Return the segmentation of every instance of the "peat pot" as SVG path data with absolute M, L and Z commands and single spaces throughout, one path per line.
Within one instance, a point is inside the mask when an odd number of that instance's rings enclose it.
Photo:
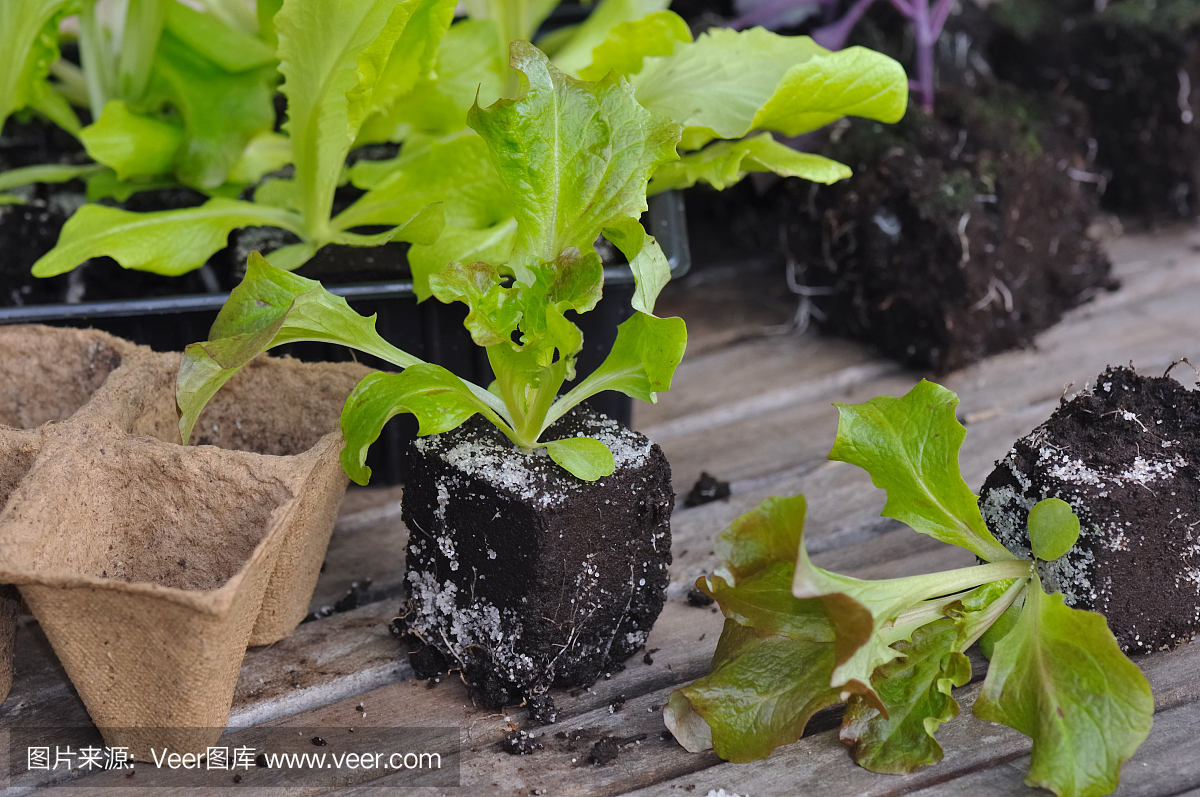
M 174 388 L 180 355 L 156 353 L 101 332 L 33 326 L 0 327 L 0 584 L 14 585 L 40 625 L 109 747 L 127 746 L 133 758 L 147 761 L 149 747 L 193 754 L 214 743 L 226 725 L 246 645 L 268 644 L 287 636 L 305 616 L 347 481 L 337 461 L 342 442 L 338 419 L 344 399 L 368 369 L 357 364 L 307 364 L 285 358 L 259 358 L 231 380 L 202 413 L 190 446 L 179 446 Z M 0 656 L 10 650 L 12 599 L 0 591 Z
M 419 678 L 460 670 L 474 698 L 492 709 L 524 702 L 536 721 L 553 721 L 555 713 L 549 687 L 588 687 L 643 646 L 664 602 L 670 560 L 670 517 L 674 501 L 669 466 L 660 448 L 641 435 L 590 409 L 576 408 L 547 431 L 545 440 L 584 435 L 600 439 L 615 453 L 615 473 L 595 482 L 583 482 L 556 465 L 542 450 L 527 455 L 516 449 L 495 427 L 477 418 L 450 432 L 418 439 L 412 443 L 401 517 L 410 530 L 406 580 L 407 602 L 395 629 L 416 644 L 409 658 Z

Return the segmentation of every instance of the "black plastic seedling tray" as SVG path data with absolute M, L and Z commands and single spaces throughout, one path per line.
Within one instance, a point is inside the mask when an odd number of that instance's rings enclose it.
M 377 330 L 386 341 L 428 362 L 439 364 L 464 378 L 486 386 L 493 378 L 484 350 L 474 345 L 463 325 L 467 309 L 461 304 L 445 305 L 433 300 L 417 304 L 410 278 L 391 281 L 326 286 L 331 292 L 345 297 L 352 308 L 365 315 L 377 314 Z M 208 293 L 179 296 L 0 308 L 0 324 L 36 323 L 60 326 L 93 327 L 160 351 L 178 351 L 190 344 L 204 339 L 229 293 Z M 595 309 L 574 319 L 584 333 L 584 348 L 578 358 L 578 374 L 587 375 L 602 362 L 615 339 L 617 325 L 630 316 L 634 282 L 628 265 L 606 266 L 604 296 Z M 682 195 L 672 192 L 651 197 L 645 219 L 647 228 L 656 236 L 671 266 L 673 277 L 681 276 L 691 265 Z M 416 432 L 415 420 L 404 414 L 390 422 L 367 460 L 373 470 L 372 485 L 390 485 L 402 482 L 406 445 Z M 284 345 L 272 351 L 308 361 L 343 361 L 355 356 L 343 346 L 307 342 Z M 587 402 L 595 409 L 627 424 L 631 421 L 632 400 L 621 394 L 605 391 Z M 384 368 L 388 365 L 365 356 L 358 357 L 367 364 Z

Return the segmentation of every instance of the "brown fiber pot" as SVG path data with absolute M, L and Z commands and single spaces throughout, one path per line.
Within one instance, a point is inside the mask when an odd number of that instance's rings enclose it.
M 289 634 L 305 615 L 347 482 L 337 459 L 343 442 L 337 425 L 344 398 L 369 369 L 355 364 L 306 364 L 283 358 L 260 358 L 232 379 L 203 412 L 189 447 L 179 446 L 174 391 L 180 355 L 157 353 L 99 332 L 19 325 L 0 329 L 0 584 L 16 584 L 109 745 L 129 747 L 133 758 L 148 760 L 149 748 L 201 753 L 219 737 L 226 724 L 245 647 L 273 642 Z M 11 620 L 6 622 L 4 593 L 0 591 L 0 674 L 0 687 L 11 677 Z

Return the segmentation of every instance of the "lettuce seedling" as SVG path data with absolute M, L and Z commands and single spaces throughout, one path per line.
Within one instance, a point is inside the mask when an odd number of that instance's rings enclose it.
M 831 53 L 804 37 L 781 36 L 762 29 L 739 32 L 717 29 L 694 40 L 684 20 L 664 9 L 631 20 L 622 15 L 641 12 L 626 0 L 603 0 L 570 41 L 589 43 L 585 60 L 566 46 L 556 49 L 549 60 L 561 71 L 586 80 L 599 80 L 614 71 L 628 79 L 641 106 L 669 117 L 683 127 L 678 157 L 656 167 L 648 188 L 651 194 L 704 182 L 722 190 L 751 172 L 766 171 L 828 183 L 850 176 L 848 167 L 814 154 L 798 152 L 772 139 L 772 131 L 793 137 L 851 114 L 891 122 L 904 116 L 908 95 L 906 75 L 896 61 L 861 47 Z M 375 216 L 359 216 L 359 223 L 386 223 L 414 210 L 420 201 L 442 201 L 447 227 L 434 246 L 414 246 L 408 255 L 418 299 L 429 297 L 428 275 L 452 259 L 473 258 L 503 262 L 514 243 L 515 217 L 475 131 L 460 129 L 478 95 L 496 97 L 502 80 L 486 53 L 496 34 L 490 21 L 469 20 L 452 27 L 438 51 L 433 76 L 425 80 L 387 116 L 376 116 L 369 139 L 396 138 L 405 142 L 398 158 L 388 161 L 360 161 L 350 171 L 351 182 L 368 193 Z M 609 239 L 631 257 L 635 256 L 617 239 Z
M 1149 685 L 1139 669 L 1124 656 L 1101 614 L 1066 607 L 1061 593 L 1046 594 L 1039 577 L 1039 564 L 1063 556 L 1079 536 L 1079 521 L 1065 501 L 1050 497 L 1031 508 L 1028 529 L 1035 561 L 1020 560 L 998 542 L 985 525 L 975 497 L 959 474 L 958 453 L 966 433 L 955 417 L 956 395 L 924 380 L 902 398 L 880 397 L 859 405 L 839 405 L 840 423 L 830 458 L 862 466 L 888 495 L 883 513 L 937 539 L 972 551 L 984 564 L 947 572 L 880 581 L 853 579 L 814 566 L 803 545 L 804 497 L 772 498 L 739 519 L 717 539 L 724 564 L 696 585 L 717 601 L 727 619 L 708 676 L 674 692 L 665 711 L 666 724 L 684 747 L 693 752 L 711 747 L 731 762 L 764 758 L 775 748 L 799 739 L 811 714 L 834 703 L 847 704 L 841 734 L 857 764 L 877 773 L 903 773 L 943 759 L 935 730 L 958 715 L 953 689 L 968 684 L 973 671 L 964 653 L 978 640 L 991 665 L 973 710 L 978 717 L 1014 728 L 1032 738 L 1032 757 L 1025 783 L 1069 797 L 1109 794 L 1117 787 L 1120 767 L 1149 735 L 1154 707 Z
M 27 109 L 35 110 L 72 134 L 77 134 L 80 128 L 79 121 L 66 99 L 53 88 L 49 80 L 51 66 L 59 57 L 59 24 L 73 4 L 71 0 L 7 0 L 0 4 L 0 129 L 11 114 Z
M 544 447 L 554 461 L 581 479 L 594 480 L 613 472 L 614 456 L 601 442 L 590 438 L 542 439 L 551 425 L 577 404 L 605 389 L 649 401 L 668 388 L 687 341 L 684 321 L 652 315 L 657 294 L 670 275 L 666 259 L 638 220 L 646 208 L 646 185 L 656 166 L 675 157 L 681 128 L 669 119 L 639 105 L 628 82 L 616 74 L 591 83 L 562 74 L 532 44 L 515 42 L 511 61 L 522 77 L 519 97 L 472 109 L 469 122 L 499 178 L 505 201 L 515 215 L 511 250 L 503 261 L 448 262 L 428 277 L 428 289 L 442 302 L 462 301 L 470 308 L 465 324 L 477 344 L 484 347 L 497 380 L 488 388 L 469 384 L 440 366 L 426 363 L 386 343 L 374 330 L 374 318 L 363 318 L 315 282 L 274 267 L 253 255 L 245 278 L 220 313 L 208 341 L 187 347 L 177 380 L 181 436 L 186 442 L 204 405 L 220 386 L 256 355 L 273 346 L 298 340 L 317 340 L 348 345 L 405 369 L 400 373 L 374 373 L 365 378 L 348 397 L 342 416 L 344 470 L 358 483 L 367 483 L 366 452 L 388 419 L 404 411 L 416 415 L 421 436 L 447 431 L 480 413 L 525 452 Z M 616 343 L 601 366 L 560 397 L 564 382 L 575 378 L 575 359 L 582 346 L 582 333 L 565 314 L 591 311 L 602 294 L 603 267 L 594 245 L 601 234 L 620 242 L 629 255 L 637 285 L 633 316 L 618 327 Z
M 272 20 L 288 115 L 283 161 L 295 164 L 294 179 L 271 180 L 259 188 L 252 203 L 217 195 L 199 207 L 139 214 L 100 205 L 84 205 L 65 224 L 57 246 L 33 265 L 34 276 L 47 277 L 67 272 L 90 258 L 109 255 L 125 267 L 174 276 L 199 268 L 226 243 L 230 231 L 247 226 L 272 226 L 295 234 L 301 241 L 272 254 L 275 265 L 293 270 L 327 244 L 373 246 L 396 240 L 431 244 L 442 228 L 441 208 L 428 205 L 372 234 L 355 232 L 374 199 L 365 197 L 341 214 L 331 217 L 335 190 L 341 181 L 346 158 L 365 119 L 385 110 L 410 91 L 418 78 L 428 73 L 437 44 L 453 19 L 454 0 L 346 0 L 331 4 L 322 0 L 286 0 Z M 157 119 L 130 119 L 120 104 L 108 103 L 95 126 L 100 139 L 110 123 L 123 132 L 140 125 L 137 148 L 128 148 L 129 137 L 118 136 L 125 170 L 117 176 L 132 177 L 150 173 L 176 144 L 169 129 Z M 279 147 L 270 139 L 259 149 L 250 148 L 246 155 L 267 166 L 249 170 L 257 175 L 277 158 Z M 197 108 L 197 119 L 228 117 L 230 109 Z

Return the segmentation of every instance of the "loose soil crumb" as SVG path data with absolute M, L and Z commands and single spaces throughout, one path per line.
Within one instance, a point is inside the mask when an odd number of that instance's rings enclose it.
M 616 737 L 608 736 L 601 739 L 595 743 L 589 756 L 589 762 L 595 765 L 605 765 L 616 760 L 620 751 L 620 740 Z
M 729 483 L 718 479 L 706 472 L 702 472 L 701 476 L 694 485 L 684 501 L 686 507 L 695 507 L 708 503 L 729 498 L 731 494 Z
M 1038 567 L 1046 591 L 1062 591 L 1066 604 L 1103 613 L 1123 650 L 1145 652 L 1174 646 L 1190 639 L 1200 624 L 1200 495 L 1196 487 L 1200 474 L 1200 392 L 1187 390 L 1170 377 L 1144 377 L 1127 368 L 1107 368 L 1092 388 L 1061 404 L 1050 419 L 1018 442 L 987 479 L 980 496 L 980 508 L 989 527 L 1007 548 L 1027 560 L 1032 558 L 1027 529 L 1028 514 L 1035 502 L 1054 496 L 1069 503 L 1082 522 L 1079 541 L 1063 558 Z

